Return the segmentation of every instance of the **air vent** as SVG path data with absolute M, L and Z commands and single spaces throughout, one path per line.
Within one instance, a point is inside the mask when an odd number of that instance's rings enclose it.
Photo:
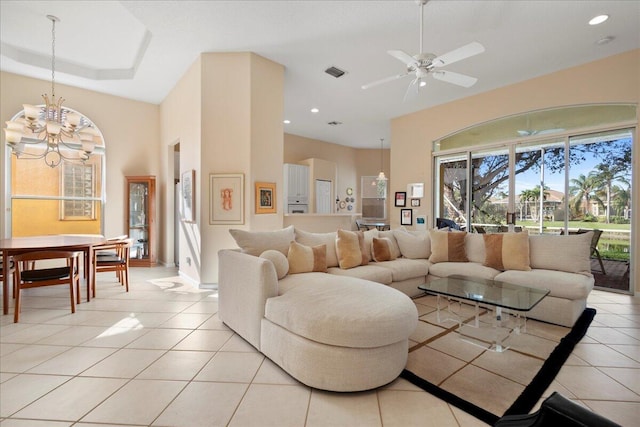
M 326 73 L 336 78 L 338 78 L 344 75 L 346 72 L 336 67 L 332 66 L 325 70 Z
M 331 126 L 337 126 L 342 124 L 342 122 L 336 121 L 333 121 L 326 123 Z

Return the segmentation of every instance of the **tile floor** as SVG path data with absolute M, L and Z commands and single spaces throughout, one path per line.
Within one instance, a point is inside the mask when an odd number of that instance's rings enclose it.
M 79 304 L 76 314 L 70 314 L 65 289 L 44 288 L 25 291 L 24 306 L 20 324 L 13 324 L 12 315 L 1 316 L 0 325 L 0 427 L 122 426 L 415 426 L 480 426 L 484 424 L 401 379 L 377 390 L 359 393 L 332 393 L 311 389 L 298 383 L 217 320 L 217 297 L 215 292 L 184 287 L 177 283 L 148 281 L 176 275 L 176 269 L 160 268 L 132 268 L 131 292 L 125 293 L 109 273 L 98 275 L 98 298 Z M 588 302 L 599 311 L 587 335 L 578 346 L 548 392 L 556 390 L 625 426 L 637 425 L 640 414 L 640 298 L 594 291 Z

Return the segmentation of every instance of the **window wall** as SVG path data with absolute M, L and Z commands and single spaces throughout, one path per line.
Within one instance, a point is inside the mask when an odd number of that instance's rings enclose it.
M 473 145 L 434 153 L 435 217 L 453 220 L 462 229 L 472 232 L 498 232 L 526 230 L 531 234 L 569 234 L 594 230 L 602 231 L 592 250 L 592 272 L 596 278 L 596 286 L 628 291 L 633 284 L 630 279 L 632 212 L 632 158 L 636 129 L 632 127 L 621 127 L 617 129 L 572 134 L 561 129 L 556 130 L 563 135 L 529 135 L 479 149 Z

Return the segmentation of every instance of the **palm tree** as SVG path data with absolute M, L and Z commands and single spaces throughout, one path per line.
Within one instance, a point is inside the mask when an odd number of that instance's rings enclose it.
M 612 202 L 617 215 L 621 217 L 621 212 L 624 213 L 624 210 L 630 206 L 631 198 L 631 189 L 629 184 L 627 182 L 627 188 L 625 189 L 619 186 L 612 186 Z
M 606 163 L 602 163 L 596 166 L 596 170 L 592 171 L 589 175 L 592 179 L 597 189 L 604 190 L 606 197 L 606 223 L 610 223 L 611 200 L 612 188 L 614 182 L 619 181 L 624 181 L 625 176 L 624 171 L 621 171 L 619 167 L 612 167 Z
M 578 178 L 574 178 L 570 180 L 571 185 L 570 188 L 570 192 L 574 198 L 574 208 L 577 213 L 580 213 L 580 208 L 582 205 L 582 213 L 583 215 L 588 213 L 589 202 L 594 195 L 596 186 L 592 175 L 586 176 L 584 174 L 580 174 Z
M 537 207 L 539 203 L 541 195 L 540 186 L 539 185 L 532 189 L 523 190 L 520 194 L 520 200 L 525 202 L 525 217 L 526 215 L 526 207 L 528 207 L 530 212 L 531 218 L 534 222 L 538 220 L 538 214 Z M 549 193 L 547 191 L 549 188 L 545 185 L 543 195 L 543 200 L 546 200 Z M 534 209 L 528 206 L 530 201 L 535 202 L 533 203 Z

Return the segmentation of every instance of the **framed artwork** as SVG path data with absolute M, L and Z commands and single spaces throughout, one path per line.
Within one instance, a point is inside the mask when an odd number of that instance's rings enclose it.
M 412 183 L 407 185 L 407 190 L 409 194 L 409 197 L 414 198 L 420 198 L 424 197 L 424 183 Z
M 414 207 L 419 207 L 420 205 L 420 199 L 419 199 L 413 198 L 415 199 L 411 199 L 411 206 Z
M 406 205 L 406 197 L 407 193 L 405 192 L 395 192 L 395 207 L 405 207 Z
M 411 209 L 401 209 L 401 225 L 409 225 L 409 226 L 413 224 L 413 214 L 412 216 L 413 210 Z
M 276 213 L 276 206 L 277 202 L 276 193 L 276 183 L 259 182 L 255 182 L 255 196 L 256 214 L 261 214 Z
M 195 170 L 190 170 L 182 173 L 181 176 L 182 210 L 181 218 L 183 222 L 194 223 L 196 222 L 195 215 Z
M 210 174 L 210 195 L 209 199 L 210 205 L 210 224 L 214 225 L 223 224 L 244 224 L 244 174 L 240 173 L 231 173 L 229 174 Z

